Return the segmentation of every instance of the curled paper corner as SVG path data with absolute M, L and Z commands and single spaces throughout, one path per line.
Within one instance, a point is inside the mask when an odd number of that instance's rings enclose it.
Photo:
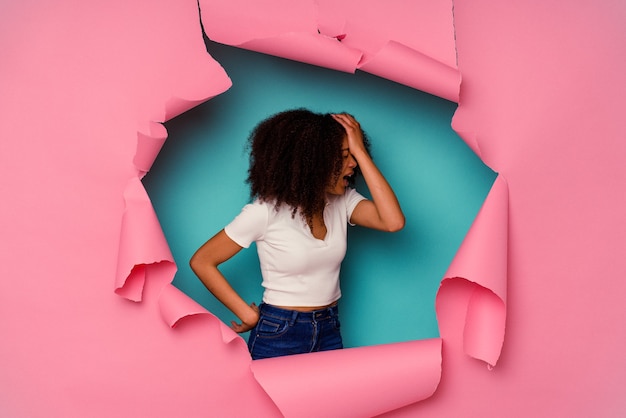
M 469 356 L 486 362 L 489 367 L 494 367 L 498 361 L 504 341 L 506 313 L 507 272 L 508 266 L 508 186 L 502 175 L 498 175 L 482 207 L 446 273 L 436 297 L 436 312 L 441 326 L 450 326 L 457 332 L 462 332 L 463 350 Z M 453 318 L 445 318 L 448 322 L 441 320 L 455 310 Z M 459 306 L 465 307 L 463 312 L 459 311 Z
M 172 262 L 167 260 L 151 263 L 137 264 L 133 266 L 130 273 L 125 279 L 121 287 L 116 287 L 115 293 L 122 297 L 134 302 L 141 302 L 143 298 L 143 291 L 145 287 L 146 280 L 149 273 L 155 273 L 159 270 L 165 270 L 165 274 L 171 278 L 174 276 L 176 269 L 176 265 Z
M 192 97 L 185 98 L 179 97 L 171 97 L 165 102 L 164 109 L 163 122 L 170 120 L 191 109 L 227 91 L 232 85 L 232 81 L 223 68 L 217 61 L 213 60 L 215 63 L 215 67 L 212 71 L 210 80 L 206 80 L 206 85 L 199 87 L 200 92 Z
M 326 68 L 349 73 L 354 73 L 362 57 L 362 51 L 344 45 L 336 38 L 330 37 L 316 33 L 294 32 L 288 32 L 271 37 L 263 38 L 255 38 L 234 46 L 258 52 Z
M 176 80 L 176 86 L 170 88 L 170 93 L 169 97 L 159 97 L 153 101 L 162 105 L 158 112 L 163 112 L 157 115 L 153 114 L 148 119 L 153 121 L 164 122 L 168 121 L 197 106 L 227 91 L 232 85 L 232 81 L 220 63 L 208 54 L 205 49 L 204 54 L 204 60 L 200 64 L 201 67 L 190 71 L 188 77 L 182 76 Z M 186 63 L 180 63 L 185 67 Z
M 436 58 L 413 48 L 398 40 L 384 38 L 385 35 L 372 34 L 372 26 L 350 23 L 345 16 L 335 13 L 320 13 L 320 3 L 313 1 L 299 3 L 283 2 L 241 5 L 238 13 L 227 10 L 224 5 L 213 0 L 200 0 L 201 18 L 207 37 L 215 42 L 331 69 L 352 73 L 358 69 L 449 100 L 458 104 L 461 75 L 455 64 L 444 58 L 447 54 L 438 54 Z M 450 18 L 450 26 L 453 21 L 451 10 L 444 15 Z M 451 31 L 450 42 L 445 46 L 454 44 Z M 350 38 L 352 42 L 341 42 Z
M 436 300 L 436 309 L 440 327 L 448 327 L 455 333 L 454 338 L 447 338 L 451 330 L 442 328 L 442 335 L 448 340 L 452 341 L 458 338 L 464 354 L 486 363 L 488 369 L 492 370 L 496 365 L 503 347 L 506 324 L 506 306 L 504 301 L 490 290 L 465 277 L 448 277 L 442 281 Z
M 202 23 L 208 38 L 215 42 L 313 65 L 350 73 L 354 73 L 362 56 L 361 51 L 341 43 L 338 36 L 328 36 L 320 32 L 315 17 L 316 6 L 313 1 L 299 2 L 284 1 L 255 3 L 256 2 L 239 3 L 239 7 L 227 7 L 225 3 L 212 0 L 199 0 Z M 238 11 L 233 14 L 233 8 Z
M 204 316 L 218 324 L 223 342 L 229 344 L 234 341 L 244 341 L 235 332 L 202 306 L 169 282 L 162 290 L 160 295 L 158 304 L 161 316 L 163 320 L 170 328 L 174 328 L 187 318 L 198 316 Z
M 228 90 L 232 85 L 232 81 L 218 62 L 210 57 L 211 61 L 206 80 L 194 80 L 193 86 L 187 86 L 192 92 L 185 97 L 177 96 L 172 96 L 167 99 L 161 109 L 150 117 L 146 128 L 138 130 L 138 139 L 137 150 L 133 162 L 140 172 L 144 174 L 148 172 L 168 136 L 164 123 Z
M 358 69 L 443 98 L 458 104 L 461 78 L 459 70 L 435 59 L 399 42 L 390 39 L 377 53 L 358 65 Z
M 448 269 L 444 277 L 467 277 L 478 278 L 475 282 L 484 287 L 491 290 L 504 301 L 506 301 L 506 289 L 508 262 L 508 187 L 506 181 L 502 175 L 498 174 L 481 208 Z
M 453 116 L 451 124 L 452 128 L 463 140 L 474 153 L 485 163 L 484 157 L 479 143 L 477 134 L 473 131 L 465 127 L 473 122 L 465 121 L 466 116 L 461 105 L 456 110 Z M 459 104 L 462 99 L 460 96 Z
M 253 361 L 251 367 L 256 379 L 286 417 L 321 417 L 330 416 L 353 417 L 376 416 L 428 398 L 434 394 L 440 382 L 442 369 L 442 339 L 430 339 L 425 340 L 354 348 L 280 357 Z M 317 397 L 325 402 L 310 402 L 310 391 L 302 390 L 303 387 L 314 388 Z
M 463 334 L 463 347 L 466 354 L 472 357 L 486 362 L 489 370 L 495 367 L 500 355 L 504 340 L 506 316 L 506 307 L 502 299 L 488 289 L 477 285 L 474 289 L 468 303 L 466 316 L 465 327 Z
M 138 302 L 142 300 L 142 295 L 145 282 L 147 269 L 154 268 L 175 267 L 174 260 L 154 210 L 144 187 L 139 178 L 133 177 L 129 181 L 123 194 L 125 205 L 121 223 L 120 241 L 118 251 L 118 260 L 115 283 L 115 293 L 130 300 Z
M 137 169 L 139 177 L 142 178 L 150 169 L 167 138 L 167 129 L 160 123 L 154 122 L 150 122 L 149 127 L 149 133 L 146 134 L 140 131 L 137 132 L 137 147 L 133 163 Z

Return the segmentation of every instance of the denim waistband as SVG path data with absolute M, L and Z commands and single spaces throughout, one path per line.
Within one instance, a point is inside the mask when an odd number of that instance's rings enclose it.
M 261 313 L 268 315 L 286 319 L 293 321 L 297 320 L 301 321 L 320 320 L 326 318 L 333 317 L 338 315 L 338 306 L 336 305 L 317 310 L 304 312 L 300 311 L 285 309 L 264 303 L 261 303 L 260 308 Z

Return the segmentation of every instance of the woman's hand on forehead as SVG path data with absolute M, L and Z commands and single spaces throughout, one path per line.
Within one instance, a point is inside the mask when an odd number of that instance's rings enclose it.
M 360 151 L 365 151 L 365 148 L 363 134 L 359 123 L 352 115 L 345 113 L 340 114 L 332 114 L 333 118 L 343 126 L 347 133 L 348 145 L 351 153 L 353 154 Z

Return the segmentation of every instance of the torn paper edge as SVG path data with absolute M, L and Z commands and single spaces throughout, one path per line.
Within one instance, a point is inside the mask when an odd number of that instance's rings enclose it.
M 144 204 L 136 205 L 132 198 L 128 198 L 125 193 L 126 207 L 122 221 L 122 230 L 120 246 L 120 254 L 130 255 L 129 259 L 137 260 L 134 264 L 120 258 L 116 280 L 116 293 L 133 300 L 141 301 L 141 293 L 145 280 L 145 269 L 149 266 L 156 266 L 160 263 L 174 263 L 170 252 L 159 256 L 152 254 L 146 256 L 136 249 L 136 244 L 128 230 L 140 213 L 147 214 L 154 212 L 148 198 Z M 319 50 L 327 50 L 329 45 L 341 52 L 338 56 L 348 57 L 339 65 L 328 66 L 336 70 L 353 72 L 359 65 L 361 53 L 352 49 L 346 49 L 338 44 L 339 39 L 325 39 L 302 35 L 287 34 L 268 39 L 254 40 L 239 46 L 265 53 L 270 53 L 268 45 L 277 40 L 296 42 L 300 39 L 313 39 L 323 47 Z M 443 68 L 435 61 L 419 55 L 419 51 L 408 51 L 414 58 L 414 62 L 422 62 L 415 68 L 424 67 L 426 73 L 445 73 L 444 80 L 436 89 L 429 90 L 428 86 L 396 77 L 395 81 L 426 91 L 452 101 L 458 102 L 458 89 L 460 82 L 460 74 L 456 68 Z M 147 149 L 148 151 L 136 153 L 134 162 L 138 170 L 138 178 L 130 181 L 127 189 L 137 191 L 136 180 L 143 176 L 150 168 L 166 138 L 161 129 L 157 127 L 153 133 L 138 133 L 138 149 Z M 179 296 L 171 296 L 179 291 L 170 284 L 162 294 L 160 300 L 162 318 L 169 326 L 174 327 L 184 318 L 193 315 L 212 315 L 206 310 L 188 306 L 183 309 L 173 308 L 169 305 L 186 305 L 189 298 L 185 294 L 182 302 Z M 390 41 L 380 54 L 360 66 L 361 69 L 383 77 L 391 77 L 384 72 L 384 67 L 398 58 L 393 51 L 406 49 L 402 44 Z M 325 62 L 314 59 L 307 59 L 300 56 L 290 57 L 279 48 L 271 54 L 316 65 L 327 66 Z M 168 103 L 165 120 L 184 112 L 187 106 L 175 107 Z M 156 224 L 141 226 L 149 232 L 161 231 L 157 220 Z M 222 334 L 226 343 L 233 340 L 227 332 Z M 495 364 L 494 360 L 489 358 L 484 360 Z M 195 101 L 193 105 L 201 103 L 206 100 Z M 474 354 L 478 357 L 487 357 L 480 354 Z M 179 103 L 175 98 L 173 103 Z M 310 48 L 311 51 L 319 49 Z
M 464 323 L 464 333 L 463 337 L 465 353 L 474 358 L 484 361 L 491 367 L 495 366 L 499 358 L 504 339 L 506 316 L 506 299 L 508 271 L 508 184 L 502 175 L 498 175 L 487 197 L 448 269 L 445 275 L 436 298 L 437 312 L 438 319 L 442 314 L 439 308 L 441 298 L 445 296 L 441 291 L 447 285 L 453 285 L 453 280 L 465 280 L 478 286 L 479 290 L 475 290 L 468 304 L 465 318 L 457 318 Z

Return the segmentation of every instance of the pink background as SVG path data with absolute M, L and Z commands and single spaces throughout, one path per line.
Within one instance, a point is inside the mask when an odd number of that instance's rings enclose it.
M 626 411 L 626 371 L 624 310 L 626 226 L 623 222 L 626 144 L 620 122 L 622 98 L 626 90 L 625 6 L 620 3 L 531 1 L 518 4 L 481 0 L 454 2 L 454 26 L 449 2 L 389 2 L 377 9 L 376 2 L 306 2 L 291 8 L 277 0 L 262 3 L 267 16 L 252 13 L 249 1 L 230 2 L 222 11 L 209 1 L 202 2 L 202 20 L 208 33 L 214 30 L 209 17 L 223 12 L 233 28 L 250 28 L 245 15 L 262 16 L 249 32 L 222 41 L 288 55 L 296 45 L 307 51 L 301 59 L 347 71 L 360 68 L 459 102 L 452 126 L 499 178 L 444 281 L 436 302 L 442 340 L 407 343 L 417 356 L 405 355 L 385 366 L 386 355 L 370 369 L 360 367 L 372 358 L 369 349 L 348 357 L 365 355 L 352 369 L 337 369 L 348 383 L 338 383 L 325 416 L 364 416 L 387 412 L 387 416 L 623 416 Z M 0 415 L 12 417 L 213 416 L 302 416 L 308 405 L 287 405 L 282 399 L 301 395 L 312 375 L 292 377 L 302 382 L 283 381 L 268 363 L 251 362 L 240 339 L 170 285 L 175 267 L 139 179 L 148 170 L 167 134 L 160 123 L 228 89 L 231 81 L 204 49 L 196 1 L 115 1 L 96 3 L 57 1 L 0 2 L 0 105 L 3 137 L 0 143 L 2 261 L 0 265 Z M 423 386 L 400 373 L 404 364 L 410 371 L 427 370 L 435 376 Z M 398 354 L 405 346 L 382 347 L 375 349 Z M 434 348 L 441 359 L 419 357 Z M 362 382 L 355 394 L 350 375 Z M 324 371 L 330 375 L 333 363 L 323 361 Z M 401 73 L 393 63 L 411 63 Z M 321 59 L 332 49 L 332 63 Z M 346 34 L 340 45 L 331 37 Z M 382 390 L 396 384 L 403 390 Z

